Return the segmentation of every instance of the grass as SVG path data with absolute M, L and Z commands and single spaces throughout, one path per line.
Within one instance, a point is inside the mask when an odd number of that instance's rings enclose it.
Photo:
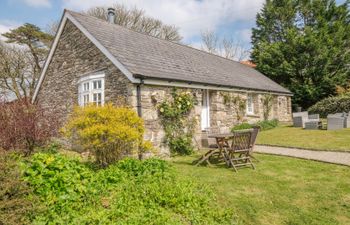
M 306 224 L 311 225 L 350 224 L 350 171 L 348 167 L 285 157 L 256 154 L 260 162 L 256 163 L 257 169 L 244 168 L 235 173 L 224 165 L 220 165 L 213 167 L 206 167 L 204 166 L 196 167 L 190 164 L 196 158 L 192 156 L 174 158 L 173 163 L 176 168 L 183 176 L 188 177 L 213 187 L 218 196 L 218 200 L 222 207 L 233 207 L 241 224 L 278 224 L 299 225 Z
M 303 130 L 302 128 L 298 128 L 287 126 L 281 126 L 274 129 L 266 131 L 260 132 L 257 138 L 257 144 L 272 145 L 277 146 L 302 148 L 318 150 L 341 151 L 346 151 L 350 152 L 350 129 L 334 130 Z

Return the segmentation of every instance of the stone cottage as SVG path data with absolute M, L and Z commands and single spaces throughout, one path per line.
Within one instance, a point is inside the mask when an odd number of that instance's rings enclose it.
M 291 92 L 284 88 L 249 66 L 180 44 L 167 41 L 136 32 L 118 25 L 89 16 L 65 10 L 61 20 L 60 25 L 42 72 L 33 99 L 48 110 L 55 110 L 63 123 L 75 105 L 83 106 L 89 103 L 101 105 L 107 102 L 115 102 L 123 96 L 145 121 L 146 131 L 146 139 L 150 139 L 158 148 L 163 149 L 163 142 L 164 132 L 160 123 L 156 105 L 164 99 L 169 97 L 173 87 L 192 92 L 196 99 L 197 103 L 193 112 L 197 120 L 196 138 L 200 139 L 201 134 L 204 129 L 211 126 L 232 127 L 237 121 L 233 108 L 225 104 L 224 94 L 239 95 L 246 100 L 246 109 L 244 115 L 244 120 L 251 122 L 263 119 L 262 99 L 264 95 L 270 94 L 274 95 L 273 106 L 269 117 L 284 121 L 291 121 Z M 114 16 L 114 11 L 109 11 L 110 16 Z

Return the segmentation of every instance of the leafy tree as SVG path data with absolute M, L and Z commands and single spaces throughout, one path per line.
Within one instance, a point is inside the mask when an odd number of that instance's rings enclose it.
M 171 25 L 167 25 L 163 23 L 163 22 L 159 20 L 145 15 L 145 11 L 141 9 L 136 8 L 128 9 L 124 5 L 120 4 L 114 4 L 113 7 L 116 11 L 115 22 L 117 24 L 139 32 L 148 34 L 152 36 L 171 41 L 176 42 L 180 42 L 182 38 L 179 33 L 177 27 Z M 87 14 L 104 20 L 108 20 L 107 13 L 107 9 L 103 7 L 94 7 L 85 12 Z
M 25 97 L 29 98 L 32 96 L 48 51 L 48 47 L 52 40 L 52 36 L 44 32 L 38 27 L 32 24 L 27 23 L 2 35 L 8 39 L 5 42 L 15 44 L 14 46 L 6 46 L 2 44 L 0 47 L 0 64 L 1 68 L 0 79 L 0 87 L 13 93 L 18 97 L 16 98 Z
M 256 22 L 257 27 L 253 28 L 252 41 L 253 47 L 251 57 L 257 65 L 257 69 L 282 85 L 290 89 L 295 95 L 293 100 L 295 104 L 301 105 L 306 108 L 323 98 L 327 97 L 335 93 L 337 85 L 346 86 L 350 77 L 350 17 L 349 10 L 350 0 L 338 6 L 334 0 L 267 0 L 261 12 L 257 13 Z

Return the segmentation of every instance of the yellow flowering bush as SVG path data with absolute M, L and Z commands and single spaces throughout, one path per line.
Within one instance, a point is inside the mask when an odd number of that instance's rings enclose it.
M 77 106 L 63 130 L 64 135 L 69 138 L 74 142 L 82 146 L 93 153 L 98 163 L 104 166 L 120 159 L 125 155 L 135 153 L 135 151 L 145 152 L 151 148 L 151 144 L 143 140 L 144 131 L 144 121 L 137 115 L 135 111 L 127 107 L 116 107 L 111 104 L 107 104 L 103 106 L 98 106 L 90 105 L 83 108 Z

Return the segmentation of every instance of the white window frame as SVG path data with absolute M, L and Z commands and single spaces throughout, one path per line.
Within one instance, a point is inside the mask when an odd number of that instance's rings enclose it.
M 106 74 L 103 73 L 99 74 L 87 75 L 80 78 L 78 82 L 78 99 L 79 105 L 83 107 L 87 104 L 94 103 L 94 95 L 97 94 L 95 95 L 101 94 L 100 105 L 104 105 L 104 101 L 105 93 L 104 95 L 105 85 L 105 75 Z M 96 82 L 97 81 L 101 81 L 101 87 L 97 89 L 94 89 L 94 82 Z M 84 102 L 84 96 L 88 96 L 88 102 Z M 85 90 L 85 88 L 88 84 L 88 90 Z
M 254 115 L 254 99 L 252 94 L 248 94 L 247 96 L 246 107 L 246 111 L 247 115 Z

